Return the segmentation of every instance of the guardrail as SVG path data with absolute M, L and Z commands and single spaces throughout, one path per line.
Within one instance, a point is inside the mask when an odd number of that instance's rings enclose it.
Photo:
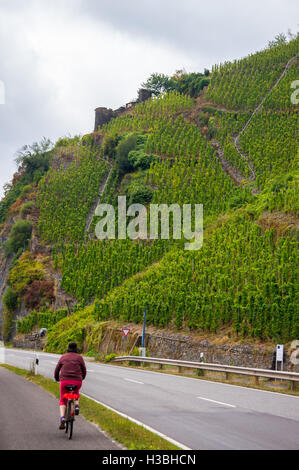
M 161 370 L 165 364 L 178 367 L 180 373 L 185 368 L 190 368 L 203 371 L 206 370 L 225 373 L 226 380 L 228 379 L 230 374 L 253 376 L 256 378 L 256 384 L 258 384 L 260 377 L 282 380 L 289 380 L 291 385 L 291 390 L 295 390 L 295 382 L 299 382 L 299 373 L 284 371 L 277 371 L 265 369 L 251 368 L 218 364 L 213 363 L 195 362 L 171 359 L 158 358 L 135 356 L 121 356 L 113 358 L 113 361 L 117 362 L 130 361 L 134 362 L 159 364 Z

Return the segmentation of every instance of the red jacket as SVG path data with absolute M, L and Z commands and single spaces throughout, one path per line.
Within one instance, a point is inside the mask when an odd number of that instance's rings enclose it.
M 70 380 L 81 381 L 85 379 L 86 375 L 86 368 L 85 363 L 81 355 L 77 353 L 73 352 L 69 352 L 62 355 L 55 369 L 54 376 L 56 381 Z

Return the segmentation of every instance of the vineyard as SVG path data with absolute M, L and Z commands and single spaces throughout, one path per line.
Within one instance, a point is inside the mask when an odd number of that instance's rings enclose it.
M 70 316 L 62 309 L 52 315 L 50 309 L 35 311 L 18 322 L 18 331 L 24 333 L 38 325 L 49 325 L 47 350 L 62 352 L 71 338 L 83 346 L 88 331 L 96 330 L 103 321 L 114 320 L 141 324 L 144 307 L 147 311 L 147 323 L 156 327 L 219 334 L 226 328 L 234 339 L 254 338 L 258 341 L 290 341 L 299 337 L 299 315 L 296 294 L 298 256 L 296 238 L 298 227 L 299 201 L 298 190 L 298 107 L 291 102 L 292 84 L 298 78 L 298 37 L 285 44 L 268 48 L 245 58 L 213 67 L 209 86 L 196 98 L 173 91 L 161 94 L 128 109 L 92 134 L 69 142 L 65 139 L 58 142 L 72 152 L 71 161 L 52 166 L 39 182 L 37 187 L 38 227 L 40 239 L 51 246 L 51 265 L 60 275 L 62 289 L 78 302 Z M 183 240 L 164 240 L 122 239 L 100 240 L 95 237 L 95 229 L 100 219 L 92 212 L 96 201 L 113 205 L 117 219 L 117 198 L 122 195 L 127 195 L 127 204 L 204 204 L 204 244 L 199 251 L 185 251 Z M 95 350 L 98 343 L 96 335 L 89 347 Z M 231 177 L 234 170 L 241 176 L 236 180 Z M 270 215 L 275 214 L 276 226 Z
M 208 89 L 207 97 L 211 102 L 222 105 L 231 110 L 249 110 L 253 111 L 279 77 L 289 60 L 298 54 L 298 49 L 299 39 L 297 38 L 286 44 L 266 49 L 242 59 L 217 65 L 213 69 L 211 84 Z M 283 94 L 282 100 L 285 100 L 287 94 Z
M 125 322 L 142 322 L 143 308 L 147 309 L 147 322 L 158 327 L 174 326 L 179 329 L 183 326 L 193 329 L 210 332 L 216 332 L 224 325 L 231 324 L 236 335 L 240 337 L 252 336 L 262 339 L 271 339 L 287 341 L 299 334 L 299 314 L 295 296 L 296 286 L 298 257 L 295 253 L 296 240 L 288 236 L 276 242 L 273 230 L 267 231 L 263 234 L 260 226 L 252 222 L 249 216 L 241 216 L 229 219 L 206 239 L 203 248 L 198 252 L 185 253 L 179 250 L 173 251 L 166 255 L 160 263 L 149 268 L 141 275 L 135 276 L 126 281 L 103 299 L 94 302 L 92 312 L 89 307 L 85 316 L 99 322 L 113 317 Z M 63 349 L 68 323 L 76 321 L 76 316 L 54 327 L 49 339 L 48 348 Z M 78 318 L 84 319 L 84 311 L 78 314 Z
M 93 203 L 95 197 L 99 190 L 100 184 L 108 173 L 108 164 L 98 159 L 96 152 L 82 146 L 75 152 L 79 155 L 69 166 L 67 169 L 61 168 L 57 170 L 51 169 L 44 179 L 40 181 L 39 188 L 40 190 L 37 202 L 40 210 L 39 225 L 40 236 L 47 242 L 68 241 L 78 241 L 83 239 L 86 220 Z

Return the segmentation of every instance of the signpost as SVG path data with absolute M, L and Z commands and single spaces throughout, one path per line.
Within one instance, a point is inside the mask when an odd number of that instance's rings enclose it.
M 124 345 L 124 352 L 126 352 L 127 348 L 127 344 L 128 334 L 130 333 L 130 329 L 128 328 L 122 328 L 123 335 Z
M 276 347 L 276 371 L 277 369 L 277 363 L 280 362 L 281 364 L 281 370 L 283 370 L 283 360 L 284 346 L 280 344 L 279 343 Z

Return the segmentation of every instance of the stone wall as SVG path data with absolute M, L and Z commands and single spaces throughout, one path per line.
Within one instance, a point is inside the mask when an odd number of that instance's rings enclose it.
M 213 343 L 207 339 L 196 339 L 187 335 L 150 332 L 145 335 L 145 345 L 147 349 L 147 354 L 149 357 L 178 359 L 197 362 L 201 362 L 201 353 L 204 354 L 204 362 L 253 368 L 270 369 L 275 369 L 275 347 L 266 346 L 260 347 L 245 343 L 233 344 L 224 344 L 218 345 Z M 141 335 L 141 327 L 136 325 L 130 327 L 131 331 L 125 341 L 121 328 L 111 325 L 107 325 L 102 328 L 99 338 L 99 344 L 96 351 L 101 354 L 106 355 L 113 353 L 119 355 L 135 353 L 135 348 L 141 347 L 142 336 Z M 284 370 L 299 372 L 299 367 L 291 365 L 289 352 L 287 350 L 284 356 Z M 26 347 L 30 348 L 30 343 L 27 334 L 23 340 L 23 346 L 22 341 L 15 339 L 14 343 L 15 347 Z M 87 352 L 88 348 L 87 344 L 83 344 L 83 353 Z M 39 348 L 38 342 L 34 347 Z
M 98 129 L 98 127 L 103 125 L 107 123 L 114 117 L 114 113 L 112 109 L 110 109 L 103 107 L 99 107 L 95 109 L 95 124 L 94 131 L 96 132 Z
M 197 362 L 201 362 L 201 352 L 204 356 L 204 362 L 255 368 L 268 369 L 275 369 L 275 348 L 267 346 L 262 347 L 244 343 L 234 344 L 227 344 L 217 345 L 206 339 L 196 340 L 190 336 L 177 334 L 159 333 L 150 332 L 145 335 L 145 345 L 147 349 L 148 356 L 159 358 L 170 358 Z M 106 354 L 114 353 L 117 354 L 130 354 L 137 347 L 141 347 L 141 332 L 140 328 L 132 328 L 125 343 L 121 329 L 112 327 L 106 329 L 102 337 L 99 352 Z M 290 362 L 290 356 L 286 350 L 284 357 L 284 370 L 297 370 Z

